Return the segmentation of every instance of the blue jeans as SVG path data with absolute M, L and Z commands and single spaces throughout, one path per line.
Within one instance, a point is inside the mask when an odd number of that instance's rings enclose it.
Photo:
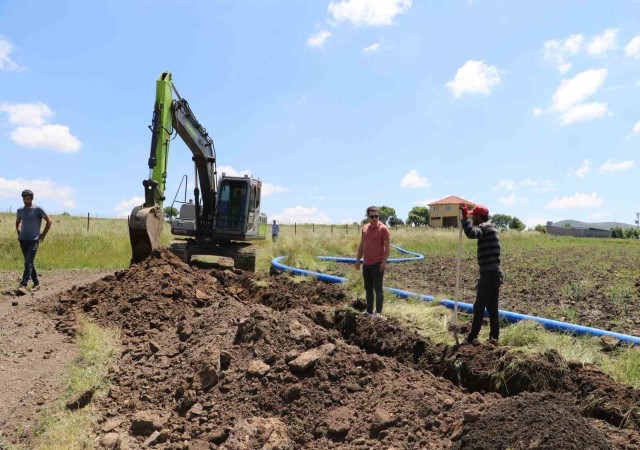
M 22 278 L 21 284 L 26 286 L 30 278 L 34 284 L 39 284 L 37 273 L 34 263 L 35 258 L 36 254 L 39 244 L 39 240 L 20 240 L 19 242 L 24 258 L 24 270 Z

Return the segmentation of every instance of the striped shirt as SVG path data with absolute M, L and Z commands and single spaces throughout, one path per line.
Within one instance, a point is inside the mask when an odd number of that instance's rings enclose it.
M 477 256 L 480 272 L 486 272 L 500 270 L 500 252 L 501 250 L 498 232 L 494 225 L 490 222 L 486 222 L 474 227 L 468 218 L 462 218 L 462 225 L 466 236 L 471 239 L 478 239 L 477 250 Z

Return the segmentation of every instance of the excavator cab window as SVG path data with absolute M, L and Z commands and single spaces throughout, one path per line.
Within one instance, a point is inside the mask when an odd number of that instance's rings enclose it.
M 217 228 L 227 231 L 240 233 L 245 231 L 246 222 L 248 186 L 245 182 L 233 180 L 225 180 L 220 189 L 217 218 Z

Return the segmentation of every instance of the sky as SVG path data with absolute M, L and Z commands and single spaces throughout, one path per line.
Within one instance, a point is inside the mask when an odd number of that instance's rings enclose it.
M 390 206 L 404 220 L 412 208 L 452 195 L 485 204 L 491 212 L 516 216 L 529 226 L 566 219 L 633 223 L 639 210 L 640 78 L 640 2 L 636 0 L 586 1 L 430 0 L 56 0 L 1 0 L 0 5 L 0 211 L 13 211 L 21 205 L 20 192 L 27 187 L 35 192 L 35 202 L 51 214 L 70 213 L 106 217 L 125 217 L 144 200 L 142 182 L 149 174 L 150 131 L 156 80 L 164 70 L 172 72 L 176 87 L 215 142 L 219 174 L 250 174 L 263 182 L 262 212 L 283 223 L 351 223 L 362 219 L 369 205 Z M 191 181 L 187 198 L 192 198 L 193 168 L 189 149 L 177 138 L 171 143 L 165 207 L 186 194 L 177 191 L 184 174 Z

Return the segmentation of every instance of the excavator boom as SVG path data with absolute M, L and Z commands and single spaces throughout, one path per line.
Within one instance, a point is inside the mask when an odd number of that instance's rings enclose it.
M 142 181 L 145 188 L 145 200 L 143 205 L 134 208 L 129 218 L 129 233 L 132 250 L 132 263 L 140 262 L 150 255 L 153 250 L 159 248 L 163 222 L 163 213 L 162 208 L 166 183 L 166 172 L 172 125 L 172 88 L 171 73 L 165 71 L 156 82 L 156 95 L 152 123 L 152 137 L 150 155 L 148 162 L 150 172 L 149 179 Z

